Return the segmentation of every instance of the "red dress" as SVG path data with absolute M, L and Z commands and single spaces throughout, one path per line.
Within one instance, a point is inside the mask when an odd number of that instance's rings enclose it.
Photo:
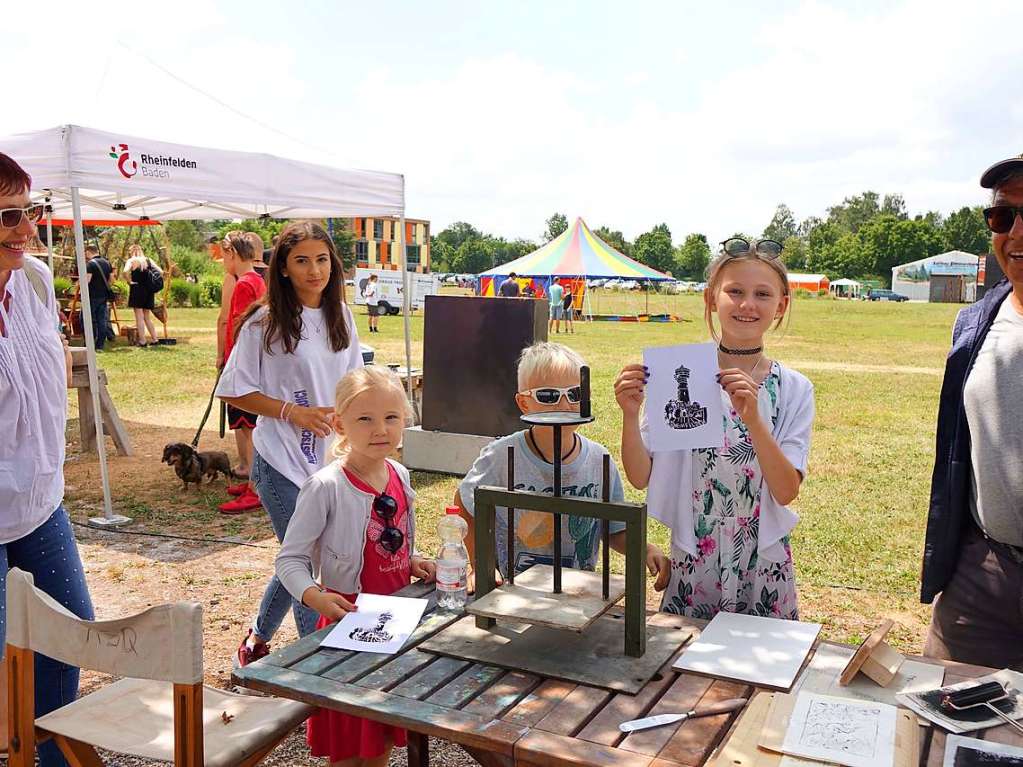
M 307 720 L 307 740 L 313 756 L 329 758 L 331 762 L 353 758 L 370 759 L 384 754 L 389 739 L 396 746 L 407 746 L 407 733 L 404 729 L 328 709 L 319 709 Z M 388 483 L 385 492 L 397 501 L 397 511 L 391 522 L 405 534 L 405 542 L 398 552 L 392 554 L 377 543 L 384 526 L 384 521 L 375 511 L 371 513 L 364 550 L 364 559 L 360 582 L 363 592 L 389 595 L 408 585 L 410 581 L 410 557 L 408 527 L 408 505 L 401 479 L 392 466 L 388 463 Z M 345 474 L 356 488 L 376 496 L 377 492 L 354 474 L 345 470 Z M 331 622 L 322 615 L 317 624 L 317 630 L 326 626 Z M 345 598 L 354 602 L 355 595 L 345 594 Z

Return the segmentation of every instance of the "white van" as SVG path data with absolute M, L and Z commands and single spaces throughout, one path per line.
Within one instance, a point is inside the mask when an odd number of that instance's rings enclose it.
M 402 308 L 402 272 L 394 270 L 357 268 L 355 280 L 355 305 L 366 305 L 364 290 L 370 276 L 376 274 L 378 278 L 377 285 L 377 293 L 383 314 L 398 315 Z M 436 275 L 409 272 L 408 275 L 411 292 L 411 309 L 422 309 L 425 296 L 439 294 L 440 282 Z

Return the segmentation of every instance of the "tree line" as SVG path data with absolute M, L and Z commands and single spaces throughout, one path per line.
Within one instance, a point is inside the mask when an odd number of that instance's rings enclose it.
M 828 208 L 826 217 L 809 217 L 799 222 L 790 207 L 780 203 L 759 237 L 741 233 L 734 234 L 752 240 L 766 237 L 784 243 L 783 259 L 789 270 L 826 274 L 830 278 L 876 279 L 888 284 L 892 267 L 955 249 L 978 255 L 988 252 L 990 238 L 980 206 L 960 208 L 946 216 L 935 210 L 910 218 L 902 195 L 867 191 Z M 631 242 L 619 230 L 603 225 L 592 232 L 622 253 L 646 265 L 682 280 L 701 281 L 714 251 L 703 233 L 690 233 L 676 246 L 667 223 L 660 223 Z M 457 222 L 431 237 L 431 258 L 434 270 L 475 274 L 516 259 L 538 248 L 540 243 L 524 239 L 509 240 L 485 233 L 466 222 Z M 569 228 L 566 215 L 557 212 L 546 220 L 542 240 L 548 242 Z

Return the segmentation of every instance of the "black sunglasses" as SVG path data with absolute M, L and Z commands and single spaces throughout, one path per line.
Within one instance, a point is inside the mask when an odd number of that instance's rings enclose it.
M 721 242 L 723 252 L 730 257 L 740 257 L 752 253 L 770 260 L 779 258 L 783 249 L 782 243 L 769 239 L 763 239 L 752 244 L 744 238 L 733 237 Z
M 1016 207 L 1005 205 L 997 205 L 983 210 L 984 217 L 988 227 L 993 233 L 1002 234 L 1008 233 L 1012 228 L 1015 222 L 1016 216 L 1023 216 L 1023 207 Z
M 46 207 L 42 204 L 28 206 L 24 208 L 10 208 L 0 209 L 0 227 L 8 229 L 13 229 L 20 225 L 24 217 L 34 224 L 39 222 Z
M 385 492 L 374 498 L 373 510 L 377 512 L 384 521 L 385 525 L 377 541 L 384 549 L 392 554 L 396 553 L 402 548 L 404 541 L 404 535 L 401 530 L 393 526 L 391 522 L 398 510 L 398 505 L 396 500 Z

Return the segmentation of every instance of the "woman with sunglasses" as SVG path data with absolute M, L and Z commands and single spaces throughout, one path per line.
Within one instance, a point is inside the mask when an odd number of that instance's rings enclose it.
M 34 234 L 44 206 L 30 204 L 30 177 L 13 159 L 0 153 L 0 420 L 6 431 L 0 443 L 0 607 L 5 603 L 5 576 L 12 566 L 31 573 L 37 586 L 77 616 L 91 621 L 93 610 L 73 530 L 63 504 L 66 412 L 70 356 L 58 329 L 58 316 L 51 275 L 45 265 L 24 252 Z M 37 654 L 35 670 L 36 715 L 42 715 L 72 702 L 77 696 L 79 670 Z M 46 767 L 67 764 L 51 740 L 38 747 L 40 764 Z M 0 672 L 0 719 L 6 732 L 6 664 Z M 0 608 L 0 647 L 4 647 L 6 612 Z
M 429 581 L 435 579 L 435 564 L 418 556 L 414 548 L 415 524 L 413 504 L 415 498 L 407 469 L 388 457 L 399 446 L 404 428 L 411 418 L 411 408 L 398 376 L 385 367 L 371 366 L 350 372 L 338 383 L 332 424 L 339 438 L 334 450 L 337 460 L 307 479 L 299 495 L 295 512 L 276 561 L 277 575 L 291 594 L 320 615 L 316 628 L 323 628 L 355 609 L 354 602 L 359 592 L 389 595 L 409 585 L 411 576 Z M 406 732 L 401 729 L 322 708 L 308 720 L 307 738 L 314 756 L 327 756 L 333 765 L 386 765 L 393 745 L 406 746 Z
M 325 464 L 336 382 L 363 363 L 353 318 L 342 296 L 342 264 L 329 235 L 314 222 L 293 222 L 283 229 L 269 264 L 266 294 L 250 306 L 235 331 L 233 344 L 216 390 L 217 396 L 236 408 L 259 416 L 252 436 L 254 448 L 250 479 L 278 537 L 282 541 L 294 512 L 300 485 Z M 317 615 L 291 596 L 274 575 L 266 586 L 257 618 L 238 648 L 236 662 L 242 666 L 269 653 L 268 643 L 291 606 L 300 637 L 313 632 Z
M 650 514 L 672 528 L 671 580 L 660 607 L 666 611 L 709 620 L 720 610 L 797 620 L 798 608 L 792 556 L 787 537 L 799 518 L 785 507 L 796 498 L 805 473 L 814 414 L 813 387 L 805 377 L 764 355 L 764 336 L 784 319 L 790 303 L 788 276 L 780 257 L 782 244 L 769 240 L 752 243 L 737 237 L 722 242 L 722 250 L 709 267 L 705 294 L 705 320 L 712 337 L 718 342 L 719 381 L 725 422 L 724 447 L 649 453 L 645 439 L 645 418 L 639 418 L 648 374 L 642 365 L 626 365 L 615 382 L 615 394 L 623 413 L 622 457 L 627 476 L 635 488 L 648 488 L 647 501 Z
M 992 250 L 1006 278 L 990 288 L 979 301 L 961 311 L 955 321 L 939 402 L 936 447 L 922 569 L 922 602 L 936 601 L 924 653 L 928 656 L 994 667 L 1023 669 L 1023 479 L 1023 315 L 1023 158 L 1013 157 L 994 164 L 981 176 L 981 186 L 992 191 L 991 206 L 983 212 L 992 236 Z

